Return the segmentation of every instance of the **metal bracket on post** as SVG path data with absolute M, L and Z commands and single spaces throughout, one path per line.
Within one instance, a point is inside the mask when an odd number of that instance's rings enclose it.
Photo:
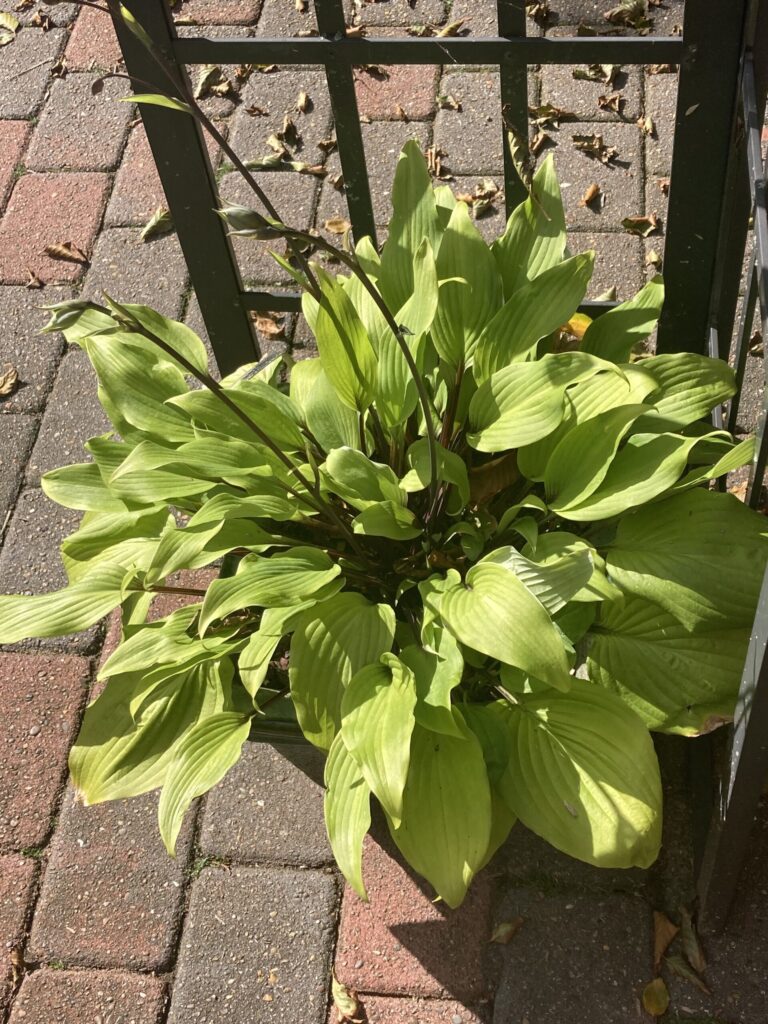
M 141 105 L 141 114 L 166 198 L 219 369 L 224 374 L 259 357 L 259 351 L 248 313 L 242 301 L 243 287 L 224 223 L 215 212 L 219 200 L 214 177 L 200 125 L 190 116 L 158 106 Z M 148 50 L 118 18 L 115 25 L 128 73 L 137 83 L 136 93 L 155 91 L 173 95 L 176 91 Z M 173 43 L 175 32 L 168 5 L 157 0 L 125 0 L 127 7 L 149 35 L 158 51 L 167 57 L 173 68 Z
M 705 0 L 686 0 L 683 33 L 687 54 L 680 66 L 664 267 L 666 298 L 659 325 L 658 352 L 683 351 L 706 352 L 720 226 L 728 172 L 728 148 L 722 141 L 731 136 L 737 104 L 747 0 L 731 0 L 726 4 L 712 4 Z

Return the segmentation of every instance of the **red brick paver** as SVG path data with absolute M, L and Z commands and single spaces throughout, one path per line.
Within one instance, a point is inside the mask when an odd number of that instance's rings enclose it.
M 103 13 L 91 8 L 82 8 L 74 25 L 65 53 L 68 70 L 91 70 L 95 69 L 106 70 L 110 69 L 121 60 L 121 53 L 114 30 L 111 19 Z
M 109 1024 L 155 1024 L 160 1021 L 165 1001 L 165 985 L 161 980 L 148 976 L 116 971 L 71 971 L 42 969 L 25 977 L 8 1024 Z
M 451 997 L 463 1000 L 477 999 L 485 993 L 482 959 L 489 935 L 490 879 L 482 875 L 476 880 L 464 904 L 456 911 L 440 908 L 428 886 L 421 884 L 378 844 L 369 839 L 365 843 L 364 874 L 370 902 L 364 903 L 348 887 L 344 894 L 336 959 L 337 973 L 347 984 L 361 992 L 432 997 Z
M 66 768 L 68 750 L 77 729 L 80 709 L 86 694 L 89 666 L 87 659 L 69 656 L 0 654 L 0 705 L 11 710 L 0 736 L 0 850 L 19 849 L 39 845 L 46 838 Z
M 428 65 L 422 66 L 384 66 L 380 69 L 360 70 L 355 71 L 357 97 L 361 116 L 377 119 L 401 119 L 422 120 L 430 117 L 434 113 L 437 75 L 437 69 Z
M 82 264 L 53 259 L 43 253 L 45 246 L 70 241 L 88 254 L 98 230 L 109 185 L 109 176 L 97 173 L 59 173 L 55 174 L 26 174 L 16 184 L 0 227 L 0 284 L 26 284 L 30 268 L 46 283 L 76 281 L 84 273 Z
M 30 126 L 27 121 L 3 120 L 0 123 L 0 207 L 3 204 L 10 190 L 13 181 L 14 171 L 19 162 L 30 131 Z
M 5 1003 L 13 978 L 11 959 L 11 949 L 22 942 L 34 885 L 35 871 L 35 862 L 18 855 L 0 856 L 0 1013 Z
M 486 1024 L 488 1019 L 485 1015 L 467 1007 L 459 1002 L 447 1000 L 365 996 L 360 1001 L 365 1014 L 366 1024 Z M 338 1024 L 338 1017 L 335 1009 L 331 1008 L 327 1024 Z

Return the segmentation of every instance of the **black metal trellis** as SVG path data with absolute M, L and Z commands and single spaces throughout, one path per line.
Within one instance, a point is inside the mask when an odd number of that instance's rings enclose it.
M 314 0 L 318 36 L 292 39 L 177 37 L 169 5 L 161 0 L 123 0 L 163 54 L 182 74 L 186 65 L 244 63 L 325 67 L 353 236 L 375 235 L 375 225 L 352 68 L 366 64 L 498 65 L 500 71 L 503 123 L 526 136 L 528 127 L 527 67 L 536 64 L 676 64 L 680 69 L 664 259 L 667 296 L 658 334 L 658 350 L 727 353 L 737 304 L 741 261 L 750 207 L 755 206 L 757 250 L 739 322 L 737 369 L 743 374 L 749 329 L 759 295 L 765 329 L 768 304 L 768 219 L 759 138 L 767 75 L 749 59 L 766 33 L 757 17 L 759 0 L 686 0 L 681 37 L 527 37 L 525 0 L 497 0 L 499 36 L 484 38 L 363 38 L 346 34 L 343 0 Z M 143 107 L 141 114 L 219 368 L 225 373 L 259 356 L 249 314 L 254 310 L 291 311 L 299 309 L 299 295 L 288 290 L 245 290 L 222 220 L 213 212 L 220 199 L 200 126 L 193 120 L 161 107 Z M 767 573 L 745 668 L 727 777 L 722 785 L 699 879 L 702 920 L 714 927 L 723 923 L 731 900 L 762 781 L 768 768 L 768 608 Z M 136 92 L 175 92 L 141 44 L 120 23 L 116 24 L 128 72 L 137 82 Z M 508 213 L 524 196 L 505 137 L 505 191 Z M 765 414 L 749 500 L 755 505 L 768 450 Z M 596 314 L 611 304 L 586 303 L 584 308 Z M 732 403 L 727 424 L 733 427 L 738 406 Z

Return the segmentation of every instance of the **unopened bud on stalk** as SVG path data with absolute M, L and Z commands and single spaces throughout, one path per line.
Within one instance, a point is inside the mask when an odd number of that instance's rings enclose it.
M 231 234 L 265 240 L 283 237 L 287 229 L 282 223 L 267 218 L 247 207 L 228 203 L 226 206 L 216 211 L 222 218 L 231 230 Z
M 94 311 L 108 315 L 108 310 L 96 303 L 85 300 L 69 300 L 54 305 L 42 307 L 51 312 L 51 320 L 46 324 L 41 333 L 49 333 L 64 330 L 74 325 L 86 311 Z

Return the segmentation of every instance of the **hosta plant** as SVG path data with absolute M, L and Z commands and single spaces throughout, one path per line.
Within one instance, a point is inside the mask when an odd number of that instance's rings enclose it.
M 69 764 L 81 798 L 89 804 L 160 789 L 159 828 L 171 853 L 186 809 L 236 762 L 251 729 L 294 718 L 307 741 L 326 754 L 325 815 L 338 866 L 358 892 L 364 893 L 361 853 L 375 798 L 404 857 L 453 908 L 519 819 L 560 850 L 596 866 L 648 866 L 659 850 L 661 811 L 659 771 L 649 730 L 696 736 L 731 717 L 767 550 L 764 520 L 709 482 L 750 460 L 753 446 L 712 428 L 707 414 L 735 392 L 728 365 L 696 354 L 637 354 L 659 317 L 664 287 L 657 277 L 634 298 L 593 321 L 577 313 L 590 280 L 594 253 L 569 253 L 559 190 L 550 159 L 537 172 L 529 199 L 514 211 L 501 238 L 486 245 L 464 204 L 432 182 L 416 143 L 408 143 L 398 162 L 387 242 L 378 252 L 368 239 L 334 262 L 282 263 L 305 290 L 303 311 L 317 341 L 317 358 L 246 366 L 218 383 L 209 377 L 205 347 L 190 329 L 140 305 L 73 302 L 54 307 L 50 325 L 88 353 L 113 431 L 88 442 L 89 461 L 48 473 L 42 487 L 52 500 L 84 513 L 80 527 L 60 549 L 70 584 L 57 594 L 0 597 L 0 642 L 82 630 L 120 607 L 122 640 L 98 673 L 105 685 L 88 709 Z M 229 206 L 221 212 L 233 231 L 261 239 L 306 238 L 250 209 Z M 161 619 L 147 619 L 155 597 L 168 591 L 185 593 L 192 602 Z M 174 585 L 175 573 L 220 565 L 208 587 Z

